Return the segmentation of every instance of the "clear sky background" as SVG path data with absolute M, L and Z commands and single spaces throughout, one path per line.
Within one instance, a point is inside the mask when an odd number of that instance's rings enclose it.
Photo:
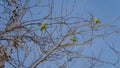
M 113 24 L 117 27 L 115 28 L 120 27 L 120 22 L 119 18 L 120 14 L 120 0 L 80 0 L 83 1 L 83 9 L 85 4 L 86 5 L 86 9 L 84 9 L 90 12 L 95 16 L 101 19 L 102 23 Z M 93 50 L 94 53 L 96 50 L 97 54 L 99 50 L 102 49 L 103 49 L 103 53 L 104 57 L 103 55 L 102 59 L 113 62 L 116 60 L 115 55 L 113 52 L 108 49 L 106 48 L 108 48 L 103 42 L 103 40 L 99 39 L 98 38 L 95 42 L 94 46 L 95 44 L 95 46 L 90 49 L 94 49 Z M 110 44 L 114 43 L 116 50 L 117 48 L 120 52 L 120 36 L 119 34 L 115 34 L 110 36 L 108 36 L 110 37 L 106 39 L 110 41 L 109 42 Z M 116 68 L 109 65 L 106 65 L 99 68 Z M 88 50 L 89 52 L 89 47 Z M 119 64 L 120 66 L 120 63 Z
M 94 13 L 92 14 L 94 14 L 99 17 L 101 17 L 99 18 L 103 20 L 103 22 L 109 23 L 114 21 L 120 14 L 119 15 L 120 9 L 120 3 L 119 5 L 120 1 L 120 0 L 86 0 L 88 9 L 90 11 Z

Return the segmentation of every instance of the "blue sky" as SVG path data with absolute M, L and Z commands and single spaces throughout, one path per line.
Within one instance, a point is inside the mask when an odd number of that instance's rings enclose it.
M 112 22 L 116 19 L 116 16 L 117 18 L 120 14 L 119 15 L 120 10 L 120 6 L 119 8 L 120 4 L 119 5 L 120 1 L 120 0 L 86 0 L 88 6 L 87 6 L 89 11 L 93 12 L 93 14 L 94 14 L 104 21 L 105 22 L 109 22 L 107 23 Z
M 86 10 L 92 13 L 93 13 L 93 15 L 101 19 L 102 23 L 112 24 L 117 25 L 118 28 L 120 25 L 120 21 L 118 18 L 116 22 L 116 17 L 117 19 L 120 15 L 120 0 L 81 0 L 85 2 L 83 3 L 86 3 L 87 7 Z M 104 44 L 102 39 L 98 39 L 96 40 L 94 45 L 96 45 L 91 49 L 94 49 L 94 51 L 96 50 L 103 49 L 103 53 L 104 57 L 103 55 L 102 59 L 111 61 L 115 62 L 113 61 L 117 58 L 115 58 L 115 54 L 111 51 L 108 49 L 107 49 L 108 47 Z M 116 49 L 118 49 L 120 51 L 119 47 L 120 49 L 120 44 L 119 40 L 120 40 L 119 34 L 115 34 L 108 37 L 110 38 L 107 38 L 107 42 L 108 40 L 110 44 L 114 43 Z M 108 66 L 110 65 L 106 65 L 102 67 L 99 68 L 114 68 L 116 67 Z M 109 28 L 108 31 L 110 30 Z

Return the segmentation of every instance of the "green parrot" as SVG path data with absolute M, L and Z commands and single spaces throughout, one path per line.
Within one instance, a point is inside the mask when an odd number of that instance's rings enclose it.
M 42 23 L 41 27 L 41 31 L 43 31 L 46 27 L 47 26 L 46 23 Z
M 95 23 L 100 24 L 101 24 L 101 22 L 98 18 L 94 17 L 93 20 Z
M 72 35 L 71 40 L 73 43 L 77 41 L 76 37 L 73 36 Z

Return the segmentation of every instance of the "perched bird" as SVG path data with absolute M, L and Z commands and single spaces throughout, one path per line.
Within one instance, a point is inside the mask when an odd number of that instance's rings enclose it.
M 41 25 L 41 29 L 40 27 L 41 31 L 45 30 L 47 25 L 45 24 L 47 23 L 42 23 Z
M 77 41 L 76 37 L 73 36 L 72 35 L 71 40 L 73 43 Z
M 94 17 L 93 20 L 95 23 L 100 24 L 101 24 L 101 22 L 98 18 Z

